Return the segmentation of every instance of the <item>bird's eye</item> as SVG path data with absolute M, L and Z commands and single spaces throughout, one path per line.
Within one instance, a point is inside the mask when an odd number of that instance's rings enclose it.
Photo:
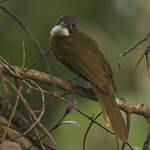
M 63 17 L 61 16 L 59 19 L 59 21 L 62 21 Z
M 57 20 L 56 25 L 60 24 L 62 22 L 63 18 L 63 16 L 61 16 L 60 18 L 59 16 L 58 22 Z

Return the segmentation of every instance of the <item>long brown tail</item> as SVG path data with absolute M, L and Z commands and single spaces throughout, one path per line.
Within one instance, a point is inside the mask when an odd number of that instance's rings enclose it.
M 121 138 L 125 140 L 127 140 L 128 136 L 128 131 L 124 121 L 122 117 L 118 106 L 115 100 L 114 96 L 106 95 L 101 93 L 101 92 L 98 88 L 93 85 L 92 88 L 96 95 L 98 100 L 99 100 L 100 104 L 102 108 L 103 117 L 106 123 L 108 124 L 110 119 L 110 123 L 115 134 L 116 135 Z M 109 121 L 108 119 L 109 117 Z

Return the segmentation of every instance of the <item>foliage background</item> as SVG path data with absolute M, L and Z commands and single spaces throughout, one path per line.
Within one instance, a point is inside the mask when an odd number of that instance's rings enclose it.
M 129 54 L 122 62 L 122 69 L 120 72 L 117 67 L 117 60 L 120 53 L 129 48 L 148 33 L 150 29 L 149 25 L 150 23 L 150 1 L 146 0 L 145 1 L 137 0 L 111 0 L 107 1 L 103 0 L 96 0 L 92 1 L 82 0 L 57 0 L 53 1 L 47 0 L 42 1 L 38 0 L 26 1 L 14 0 L 16 1 L 8 1 L 4 6 L 13 11 L 30 29 L 37 38 L 46 52 L 48 48 L 50 52 L 47 54 L 53 74 L 66 79 L 74 74 L 72 73 L 58 62 L 50 50 L 50 42 L 49 44 L 50 36 L 49 32 L 55 24 L 58 17 L 66 13 L 69 13 L 76 17 L 78 21 L 78 27 L 91 36 L 97 41 L 111 64 L 113 69 L 118 90 L 117 95 L 119 97 L 124 97 L 131 103 L 145 104 L 146 106 L 150 105 L 149 96 L 150 98 L 150 82 L 148 78 L 145 62 L 140 65 L 137 71 L 133 73 L 133 69 L 138 59 L 143 52 L 146 45 L 150 44 L 148 41 L 142 45 L 135 51 Z M 22 42 L 25 41 L 26 55 L 26 68 L 32 65 L 40 56 L 32 42 L 18 25 L 9 17 L 0 10 L 0 55 L 6 59 L 11 65 L 21 66 L 22 62 Z M 90 122 L 76 112 L 74 111 L 65 119 L 78 121 L 81 127 L 78 127 L 66 125 L 59 127 L 53 134 L 57 142 L 59 148 L 63 150 L 74 150 L 82 148 L 82 140 L 87 127 Z M 105 149 L 116 149 L 115 140 L 113 137 L 96 126 L 93 127 L 88 136 L 87 146 L 87 150 L 94 149 L 92 150 Z M 129 142 L 133 145 L 141 147 L 146 137 L 149 125 L 142 117 L 132 115 L 131 128 Z M 47 111 L 43 119 L 48 129 L 49 128 L 54 125 L 63 114 L 66 105 L 51 97 L 47 97 Z M 78 106 L 81 110 L 90 115 L 95 114 L 99 112 L 99 104 L 95 102 L 73 95 L 70 95 L 66 98 L 78 102 Z M 39 106 L 39 96 L 35 92 L 33 96 L 27 96 L 36 110 Z M 46 72 L 44 64 L 41 61 L 39 65 L 34 66 L 34 69 Z M 6 95 L 11 101 L 14 94 L 13 93 Z M 0 83 L 0 94 L 5 95 L 1 85 Z M 22 113 L 24 113 L 22 109 L 21 110 L 21 103 L 19 108 Z M 81 84 L 86 84 L 81 80 L 80 80 Z M 98 120 L 103 123 L 101 119 Z M 47 87 L 44 84 L 43 87 Z

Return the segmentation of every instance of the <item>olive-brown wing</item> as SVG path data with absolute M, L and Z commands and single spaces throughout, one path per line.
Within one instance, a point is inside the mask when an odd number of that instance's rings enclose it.
M 60 47 L 64 50 L 59 52 L 64 54 L 63 55 L 62 62 L 64 63 L 72 69 L 79 73 L 85 78 L 89 81 L 91 82 L 102 91 L 107 94 L 107 93 L 114 92 L 113 83 L 112 71 L 108 63 L 103 54 L 95 43 L 96 42 L 92 41 L 87 43 L 83 41 L 83 37 L 81 41 L 81 39 L 74 39 L 73 37 L 71 38 L 62 39 L 59 44 L 61 45 Z

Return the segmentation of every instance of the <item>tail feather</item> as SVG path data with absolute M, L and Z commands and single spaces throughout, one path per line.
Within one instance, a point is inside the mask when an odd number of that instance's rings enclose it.
M 114 96 L 102 94 L 100 90 L 97 87 L 93 86 L 92 87 L 96 95 L 98 100 L 99 100 L 102 110 L 104 120 L 106 123 L 107 124 L 109 123 L 108 120 L 110 120 L 110 123 L 114 132 L 115 134 L 116 135 L 121 138 L 125 140 L 127 140 L 128 136 L 128 131 L 124 121 L 121 115 L 120 110 L 115 100 Z
M 110 119 L 109 119 L 104 107 L 102 106 L 104 105 L 100 104 L 101 105 L 102 115 L 103 113 L 103 118 L 105 122 L 107 127 L 111 126 L 110 125 Z

